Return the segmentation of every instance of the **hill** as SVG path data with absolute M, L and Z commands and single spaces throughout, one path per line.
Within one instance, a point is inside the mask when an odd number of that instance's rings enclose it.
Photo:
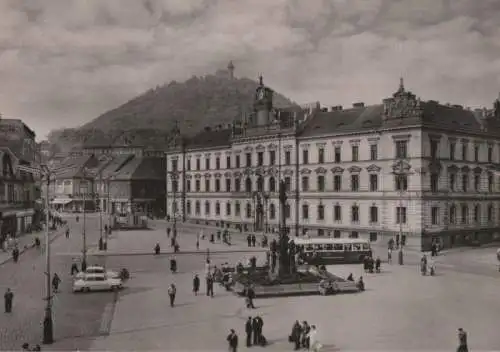
M 57 144 L 59 150 L 66 151 L 70 149 L 80 148 L 84 145 L 143 145 L 153 148 L 163 148 L 168 140 L 168 133 L 177 121 L 183 134 L 191 135 L 201 130 L 206 126 L 227 125 L 240 116 L 242 112 L 251 110 L 255 91 L 258 85 L 256 81 L 246 78 L 231 78 L 228 71 L 222 70 L 215 74 L 202 77 L 194 77 L 182 83 L 174 81 L 150 90 L 118 107 L 105 113 L 79 128 L 52 131 L 48 140 L 53 144 Z M 281 94 L 275 93 L 274 101 L 275 107 L 287 107 L 295 104 Z

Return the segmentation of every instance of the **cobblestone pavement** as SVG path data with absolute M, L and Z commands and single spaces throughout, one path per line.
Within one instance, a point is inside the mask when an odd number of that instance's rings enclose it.
M 90 348 L 94 350 L 220 350 L 226 350 L 225 336 L 230 328 L 235 328 L 240 336 L 240 346 L 244 349 L 244 323 L 248 316 L 259 314 L 264 318 L 264 333 L 270 343 L 266 350 L 291 350 L 292 346 L 286 340 L 295 319 L 304 320 L 317 325 L 324 351 L 343 350 L 452 350 L 456 347 L 456 329 L 461 326 L 468 331 L 471 350 L 500 350 L 500 336 L 497 332 L 497 327 L 500 322 L 500 307 L 497 302 L 500 282 L 483 276 L 449 269 L 438 273 L 435 277 L 421 276 L 416 265 L 384 265 L 382 274 L 364 274 L 360 265 L 339 265 L 328 268 L 335 273 L 345 277 L 351 272 L 357 277 L 364 275 L 367 289 L 364 293 L 322 297 L 318 296 L 260 299 L 256 301 L 257 310 L 248 310 L 244 307 L 243 300 L 217 286 L 214 299 L 203 295 L 196 297 L 191 292 L 193 272 L 203 273 L 204 255 L 187 255 L 178 257 L 180 273 L 172 275 L 168 269 L 168 257 L 140 256 L 119 256 L 108 258 L 113 267 L 128 266 L 133 273 L 127 289 L 120 293 L 109 336 L 96 338 Z M 178 291 L 176 307 L 168 307 L 167 286 L 173 282 L 177 285 Z M 214 262 L 235 262 L 241 258 L 237 252 L 213 255 Z M 205 285 L 202 279 L 202 292 Z
M 42 325 L 45 303 L 43 299 L 45 295 L 45 261 L 43 253 L 35 248 L 21 256 L 19 263 L 8 262 L 0 267 L 0 289 L 2 294 L 8 286 L 15 293 L 13 314 L 0 313 L 0 350 L 19 350 L 22 343 L 27 342 L 31 344 L 41 343 L 42 337 Z M 101 318 L 107 304 L 113 301 L 114 295 L 105 293 L 101 294 L 76 295 L 71 292 L 72 281 L 69 272 L 72 258 L 63 254 L 70 252 L 78 252 L 82 249 L 81 222 L 77 224 L 71 218 L 68 222 L 71 230 L 71 235 L 68 240 L 63 235 L 52 243 L 52 273 L 57 272 L 62 280 L 60 292 L 55 294 L 53 302 L 54 332 L 55 338 L 58 343 L 45 349 L 53 350 L 58 349 L 64 350 L 73 349 L 75 336 L 95 336 L 100 332 Z M 98 235 L 97 226 L 95 221 L 90 220 L 87 224 L 87 235 L 89 244 L 96 243 Z M 89 258 L 89 263 L 97 263 L 104 259 Z

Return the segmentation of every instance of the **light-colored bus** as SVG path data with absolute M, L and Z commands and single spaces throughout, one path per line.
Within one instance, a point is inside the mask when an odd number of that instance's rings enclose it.
M 297 251 L 302 253 L 302 258 L 306 263 L 317 265 L 324 264 L 347 263 L 361 263 L 365 257 L 373 255 L 372 253 L 369 240 L 346 238 L 292 238 L 297 247 Z

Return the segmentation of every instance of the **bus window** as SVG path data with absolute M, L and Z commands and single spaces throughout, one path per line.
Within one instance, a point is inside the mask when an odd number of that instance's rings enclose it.
M 326 244 L 325 247 L 326 250 L 329 251 L 333 250 L 333 245 L 331 244 Z
M 355 251 L 360 251 L 361 249 L 361 244 L 355 243 L 356 244 L 352 244 L 352 250 Z
M 351 244 L 344 244 L 344 250 L 347 251 L 351 251 Z
M 320 244 L 316 244 L 315 246 L 315 250 L 319 250 L 319 251 L 323 250 L 323 246 Z
M 370 245 L 366 243 L 364 244 L 363 245 L 363 250 L 366 251 L 370 250 Z
M 334 244 L 333 249 L 333 250 L 338 251 L 343 251 L 344 249 L 344 248 L 343 244 L 337 243 L 339 244 Z
M 314 249 L 312 244 L 308 244 L 307 246 L 306 244 L 306 251 L 313 251 Z

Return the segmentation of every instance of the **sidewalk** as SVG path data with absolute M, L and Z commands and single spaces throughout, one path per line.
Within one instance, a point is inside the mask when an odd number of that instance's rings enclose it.
M 20 251 L 20 256 L 27 251 L 34 248 L 34 242 L 36 237 L 40 238 L 42 249 L 45 243 L 45 230 L 39 232 L 29 233 L 22 235 L 17 238 L 18 247 Z M 0 266 L 12 260 L 12 248 L 6 251 L 0 250 Z M 50 231 L 49 237 L 51 242 L 52 242 L 65 232 L 65 227 L 60 227 L 55 230 Z

